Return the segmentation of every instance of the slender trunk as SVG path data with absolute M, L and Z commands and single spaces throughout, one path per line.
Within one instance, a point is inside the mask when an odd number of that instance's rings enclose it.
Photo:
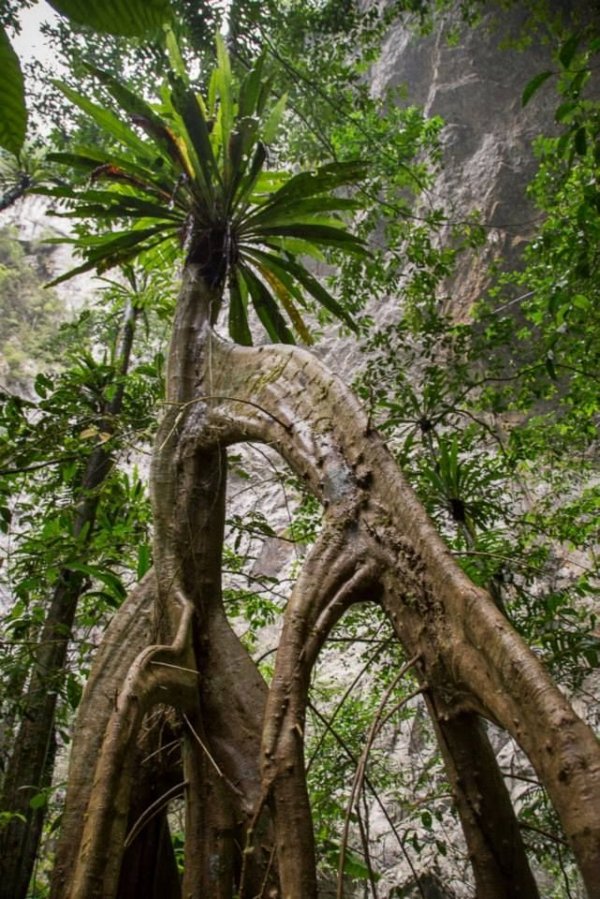
M 71 639 L 78 604 L 85 582 L 83 573 L 63 568 L 52 596 L 37 646 L 34 651 L 34 660 L 28 686 L 22 702 L 22 719 L 7 766 L 0 804 L 0 809 L 15 815 L 0 833 L 0 899 L 25 899 L 40 840 L 46 807 L 31 808 L 30 799 L 51 784 L 54 760 L 56 704 L 63 681 L 68 650 Z M 83 497 L 75 514 L 73 538 L 82 537 L 84 549 L 91 539 L 99 501 L 98 489 L 112 468 L 112 456 L 101 444 L 93 450 L 77 491 Z M 138 310 L 132 304 L 126 312 L 119 354 L 119 375 L 123 378 L 128 371 Z M 123 402 L 124 386 L 121 382 L 106 409 L 106 418 L 101 427 L 108 433 L 112 433 Z
M 478 899 L 493 897 L 508 899 L 538 899 L 539 890 L 529 867 L 521 834 L 509 795 L 481 720 L 472 713 L 453 714 L 431 693 L 427 698 L 461 821 L 474 874 Z
M 250 850 L 245 868 L 248 885 L 268 883 L 269 847 L 268 820 L 253 821 L 254 810 L 260 801 L 259 749 L 266 688 L 250 657 L 229 625 L 223 606 L 221 583 L 222 553 L 225 511 L 226 454 L 219 446 L 205 450 L 197 446 L 205 411 L 197 396 L 205 390 L 206 373 L 212 364 L 205 354 L 210 345 L 207 339 L 220 299 L 219 288 L 211 288 L 195 266 L 187 265 L 173 329 L 167 374 L 167 409 L 158 432 L 152 467 L 152 490 L 155 530 L 155 560 L 159 593 L 158 611 L 161 634 L 169 636 L 180 617 L 175 595 L 178 589 L 194 607 L 193 634 L 195 662 L 198 672 L 198 707 L 186 737 L 185 767 L 189 793 L 184 896 L 230 897 L 244 864 L 243 848 Z
M 9 208 L 25 195 L 27 191 L 33 182 L 30 176 L 22 172 L 16 185 L 5 192 L 0 198 L 0 212 Z

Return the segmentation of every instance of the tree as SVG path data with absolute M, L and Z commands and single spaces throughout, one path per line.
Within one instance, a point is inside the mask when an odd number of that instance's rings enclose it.
M 107 188 L 57 193 L 84 214 L 138 221 L 120 234 L 83 240 L 87 269 L 129 259 L 186 226 L 186 259 L 169 354 L 165 411 L 157 434 L 151 474 L 155 532 L 154 567 L 117 613 L 100 650 L 81 705 L 74 743 L 65 818 L 53 889 L 56 896 L 128 895 L 127 871 L 151 855 L 159 860 L 163 896 L 180 894 L 166 838 L 164 806 L 182 791 L 186 796 L 185 895 L 260 895 L 278 884 L 283 896 L 316 896 L 317 874 L 303 754 L 307 693 L 312 668 L 334 624 L 354 604 L 373 601 L 381 607 L 402 644 L 431 714 L 455 794 L 481 897 L 535 896 L 537 892 L 522 846 L 514 814 L 480 718 L 503 726 L 526 752 L 553 801 L 592 897 L 598 894 L 600 823 L 594 797 L 600 775 L 598 743 L 486 592 L 474 585 L 456 564 L 352 393 L 312 355 L 291 345 L 292 331 L 276 305 L 279 300 L 297 333 L 305 329 L 297 310 L 304 288 L 331 311 L 352 321 L 295 258 L 318 242 L 361 254 L 363 249 L 330 216 L 353 205 L 327 192 L 357 177 L 356 165 L 331 166 L 281 179 L 261 171 L 266 156 L 255 116 L 264 112 L 261 60 L 241 83 L 236 120 L 228 59 L 221 45 L 220 62 L 204 105 L 190 90 L 180 67 L 162 100 L 166 126 L 153 107 L 102 72 L 95 73 L 117 101 L 154 142 L 152 146 L 114 117 L 69 91 L 71 98 L 109 125 L 113 137 L 136 152 L 134 158 L 87 149 L 68 160 L 109 183 Z M 285 612 L 273 678 L 267 685 L 226 619 L 220 584 L 227 446 L 250 440 L 273 445 L 324 507 L 324 527 L 299 576 Z M 252 348 L 247 308 L 251 304 L 271 338 L 289 344 Z M 214 327 L 228 290 L 231 344 L 217 336 Z M 168 766 L 161 750 L 173 734 L 182 738 L 182 757 Z M 159 874 L 144 866 L 136 890 L 151 893 Z M 135 776 L 141 754 L 155 759 L 152 775 Z M 158 705 L 175 709 L 157 718 L 147 714 Z M 153 826 L 139 829 L 157 809 Z M 130 859 L 119 875 L 124 848 Z
M 15 553 L 21 552 L 24 577 L 15 581 L 18 604 L 6 621 L 7 629 L 27 642 L 27 658 L 11 659 L 6 665 L 15 671 L 3 703 L 6 716 L 11 705 L 17 707 L 19 724 L 12 734 L 13 744 L 2 749 L 6 758 L 0 804 L 6 820 L 0 834 L 2 884 L 0 892 L 8 896 L 26 895 L 38 848 L 46 807 L 46 793 L 51 785 L 57 739 L 57 705 L 65 691 L 73 705 L 78 701 L 77 682 L 69 668 L 68 657 L 79 605 L 97 581 L 113 593 L 112 606 L 126 593 L 119 580 L 109 569 L 110 550 L 98 535 L 100 518 L 107 517 L 117 544 L 126 514 L 110 515 L 111 504 L 124 504 L 125 496 L 116 487 L 113 469 L 120 447 L 134 421 L 134 409 L 142 397 L 132 398 L 132 364 L 136 324 L 149 297 L 156 303 L 156 292 L 143 274 L 130 269 L 128 285 L 110 285 L 113 303 L 111 324 L 102 337 L 114 340 L 110 361 L 96 361 L 91 353 L 78 345 L 71 365 L 58 376 L 39 375 L 34 382 L 39 404 L 7 394 L 2 397 L 2 423 L 8 437 L 2 440 L 1 456 L 8 493 L 13 482 L 31 495 L 35 514 L 18 509 L 32 532 L 24 542 L 14 533 Z M 101 607 L 105 598 L 95 591 L 95 604 Z M 112 549 L 123 566 L 122 550 Z M 48 458 L 48 446 L 54 446 L 55 458 Z M 36 523 L 41 532 L 40 539 L 34 534 Z M 125 406 L 128 422 L 123 424 Z
M 468 494 L 468 488 L 469 478 L 471 484 L 475 483 L 478 472 L 475 465 L 469 468 L 469 461 L 466 466 L 458 454 L 464 452 L 465 446 L 463 441 L 460 447 L 457 448 L 455 439 L 451 440 L 447 440 L 445 435 L 440 436 L 437 430 L 437 419 L 435 416 L 436 410 L 425 404 L 428 408 L 424 408 L 425 415 L 422 423 L 423 427 L 423 435 L 425 439 L 429 434 L 431 446 L 431 469 L 429 474 L 435 475 L 439 475 L 434 484 L 431 478 L 434 489 L 431 496 L 439 496 L 441 504 L 446 506 L 446 514 L 448 514 L 448 508 L 452 509 L 452 516 L 457 515 L 456 520 L 460 526 L 467 525 L 468 536 L 473 539 L 473 532 L 472 521 L 464 520 L 459 520 L 460 503 L 464 496 L 464 501 L 470 503 L 471 507 L 464 510 L 468 518 L 475 520 L 473 516 L 476 512 L 479 516 L 479 520 L 475 522 L 478 527 L 483 519 L 483 513 L 481 508 L 477 509 L 477 507 L 471 503 L 471 498 Z M 167 798 L 172 794 L 168 793 L 170 789 L 176 789 L 181 782 L 177 783 L 168 783 L 168 775 L 165 773 L 166 784 L 163 784 Z M 431 417 L 427 416 L 433 411 L 434 422 L 434 430 L 426 431 L 426 428 L 432 424 Z M 415 420 L 419 428 L 421 428 L 420 420 L 423 416 L 419 414 Z M 347 279 L 345 298 L 348 294 L 348 290 L 347 286 L 352 276 L 351 272 Z M 172 177 L 170 172 L 168 178 L 173 183 L 177 182 L 177 177 Z M 426 239 L 424 234 L 425 239 L 421 251 L 427 252 Z M 132 828 L 133 833 L 140 828 L 138 824 Z M 133 819 L 137 821 L 137 812 L 132 812 Z M 435 508 L 435 504 L 431 501 L 427 507 Z M 401 405 L 397 397 L 395 403 L 397 408 Z M 447 414 L 444 411 L 444 405 L 442 402 L 441 413 Z M 160 111 L 164 114 L 164 106 L 161 111 L 156 108 L 155 111 Z M 111 161 L 104 157 L 104 163 Z M 371 270 L 375 272 L 375 267 L 371 265 Z M 141 821 L 145 820 L 145 815 L 142 815 Z M 469 566 L 469 570 L 473 571 L 473 566 Z M 372 405 L 370 398 L 367 396 L 370 405 Z M 92 149 L 97 150 L 95 143 Z M 128 201 L 120 200 L 127 205 Z M 145 840 L 146 848 L 148 848 L 147 840 Z M 420 312 L 418 308 L 414 312 L 416 313 Z M 485 581 L 480 578 L 480 582 L 485 583 Z M 87 168 L 89 170 L 90 166 L 88 161 Z M 466 479 L 461 476 L 466 474 Z M 89 140 L 87 144 L 93 144 Z M 90 242 L 90 248 L 94 242 Z M 543 363 L 540 369 L 544 369 Z M 413 409 L 410 415 L 414 415 Z M 355 266 L 354 272 L 358 271 Z M 474 575 L 478 576 L 476 570 Z M 149 800 L 144 804 L 148 805 Z M 131 205 L 129 202 L 129 207 L 131 210 Z M 436 323 L 432 320 L 432 325 Z M 442 519 L 442 524 L 446 523 Z M 162 792 L 159 788 L 158 793 Z M 453 548 L 456 549 L 456 543 Z M 160 778 L 157 779 L 160 784 Z M 351 283 L 355 284 L 356 280 Z M 436 458 L 439 454 L 440 458 Z M 475 535 L 476 540 L 478 535 Z

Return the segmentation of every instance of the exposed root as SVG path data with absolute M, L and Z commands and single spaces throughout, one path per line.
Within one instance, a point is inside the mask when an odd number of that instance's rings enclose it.
M 194 662 L 191 623 L 194 610 L 181 593 L 177 595 L 182 610 L 178 628 L 172 646 L 154 645 L 143 650 L 132 665 L 115 703 L 97 764 L 81 842 L 81 847 L 71 886 L 67 894 L 70 899 L 93 899 L 113 895 L 118 878 L 120 860 L 124 846 L 133 774 L 134 749 L 138 732 L 145 714 L 156 703 L 171 705 L 181 710 L 192 707 L 197 697 L 198 685 Z
M 309 899 L 317 894 L 314 842 L 304 763 L 304 727 L 310 675 L 319 651 L 333 627 L 351 604 L 365 598 L 375 581 L 378 570 L 376 560 L 366 558 L 361 549 L 360 537 L 353 524 L 343 521 L 327 524 L 306 561 L 286 609 L 273 678 L 267 702 L 262 748 L 263 796 L 268 796 L 273 806 L 276 832 L 278 867 L 282 893 L 289 899 Z

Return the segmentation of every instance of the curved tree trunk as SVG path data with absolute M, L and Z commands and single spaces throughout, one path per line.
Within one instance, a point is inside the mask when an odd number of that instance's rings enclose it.
M 113 896 L 116 888 L 135 775 L 132 763 L 138 732 L 145 715 L 156 703 L 174 706 L 183 716 L 185 734 L 184 771 L 187 793 L 195 792 L 187 822 L 185 895 L 220 897 L 229 895 L 242 870 L 251 894 L 270 883 L 271 854 L 267 821 L 254 819 L 261 788 L 259 753 L 266 687 L 250 658 L 229 625 L 222 604 L 220 576 L 223 535 L 226 456 L 219 447 L 200 449 L 194 436 L 197 406 L 195 399 L 204 371 L 204 334 L 210 323 L 214 295 L 188 266 L 174 326 L 167 376 L 166 411 L 157 436 L 152 475 L 155 534 L 155 569 L 150 578 L 154 595 L 154 637 L 133 651 L 125 650 L 117 665 L 122 680 L 106 719 L 93 730 L 95 741 L 102 741 L 95 773 L 82 771 L 75 760 L 70 777 L 69 796 L 75 792 L 78 773 L 86 779 L 76 792 L 85 797 L 83 806 L 75 800 L 67 810 L 65 834 L 71 829 L 76 807 L 85 823 L 76 853 L 68 840 L 62 840 L 53 888 L 55 896 Z M 103 654 L 93 668 L 96 688 L 106 693 Z M 78 726 L 77 754 L 90 757 L 85 729 Z M 80 717 L 93 713 L 94 693 L 87 691 Z M 204 796 L 203 807 L 195 800 Z
M 600 895 L 600 749 L 595 739 L 485 592 L 475 587 L 458 567 L 351 392 L 309 353 L 290 347 L 242 348 L 223 343 L 210 332 L 216 299 L 204 282 L 188 269 L 178 309 L 168 368 L 167 410 L 159 431 L 151 476 L 156 530 L 156 626 L 161 642 L 142 651 L 129 668 L 107 728 L 88 805 L 83 839 L 74 868 L 62 870 L 67 882 L 60 896 L 85 899 L 113 897 L 123 840 L 123 821 L 131 788 L 130 761 L 143 712 L 157 702 L 174 705 L 183 716 L 185 732 L 184 764 L 188 810 L 184 896 L 268 896 L 269 882 L 278 883 L 285 899 L 312 899 L 318 895 L 313 838 L 303 761 L 304 720 L 311 669 L 332 627 L 350 604 L 368 599 L 380 602 L 415 666 L 430 705 L 463 822 L 481 899 L 511 899 L 536 895 L 517 825 L 491 749 L 476 717 L 482 714 L 507 729 L 524 749 L 551 796 L 593 899 Z M 273 680 L 268 690 L 226 620 L 221 598 L 220 573 L 226 445 L 247 440 L 266 442 L 277 449 L 325 507 L 324 531 L 308 557 L 285 612 Z M 90 715 L 88 697 L 81 715 Z
M 127 674 L 139 654 L 153 641 L 153 613 L 156 590 L 154 573 L 151 569 L 132 592 L 113 618 L 98 650 L 81 700 L 71 744 L 67 793 L 51 886 L 51 899 L 60 899 L 68 894 L 70 878 L 80 850 L 83 823 L 90 800 L 94 771 L 93 761 L 99 757 L 108 722 Z
M 486 592 L 474 586 L 457 565 L 351 392 L 312 355 L 294 348 L 280 347 L 252 349 L 233 347 L 213 339 L 207 434 L 213 428 L 221 441 L 260 440 L 273 444 L 337 519 L 346 514 L 371 547 L 372 557 L 382 561 L 383 607 L 410 656 L 418 655 L 422 679 L 445 701 L 447 719 L 469 712 L 481 713 L 506 729 L 525 751 L 552 799 L 591 896 L 600 896 L 600 745 L 591 730 L 580 720 L 539 661 L 511 627 Z M 519 895 L 509 889 L 504 895 Z

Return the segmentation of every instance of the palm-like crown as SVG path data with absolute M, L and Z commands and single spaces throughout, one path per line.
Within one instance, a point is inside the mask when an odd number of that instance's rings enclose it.
M 292 329 L 304 340 L 310 339 L 299 309 L 306 304 L 305 294 L 353 328 L 351 316 L 304 266 L 302 257 L 319 255 L 322 248 L 332 247 L 352 254 L 365 254 L 364 242 L 346 230 L 339 214 L 357 208 L 354 200 L 334 194 L 335 190 L 353 183 L 365 173 L 363 162 L 336 162 L 298 173 L 270 171 L 267 167 L 267 144 L 272 141 L 285 109 L 285 96 L 269 106 L 273 79 L 265 76 L 264 56 L 260 57 L 235 92 L 229 57 L 221 36 L 217 38 L 217 64 L 211 76 L 205 99 L 191 88 L 174 46 L 171 54 L 176 63 L 157 105 L 150 104 L 106 72 L 90 69 L 130 121 L 95 103 L 61 82 L 56 82 L 67 97 L 94 120 L 118 150 L 78 145 L 72 152 L 50 154 L 50 159 L 89 173 L 90 179 L 84 188 L 66 187 L 43 191 L 69 202 L 68 216 L 93 218 L 109 226 L 125 220 L 127 229 L 74 239 L 86 262 L 55 280 L 54 284 L 81 272 L 123 264 L 167 241 L 180 240 L 186 252 L 186 264 L 195 264 L 209 286 L 223 292 L 229 287 L 229 325 L 232 338 L 243 345 L 252 343 L 247 312 L 251 303 L 272 341 L 294 342 Z

